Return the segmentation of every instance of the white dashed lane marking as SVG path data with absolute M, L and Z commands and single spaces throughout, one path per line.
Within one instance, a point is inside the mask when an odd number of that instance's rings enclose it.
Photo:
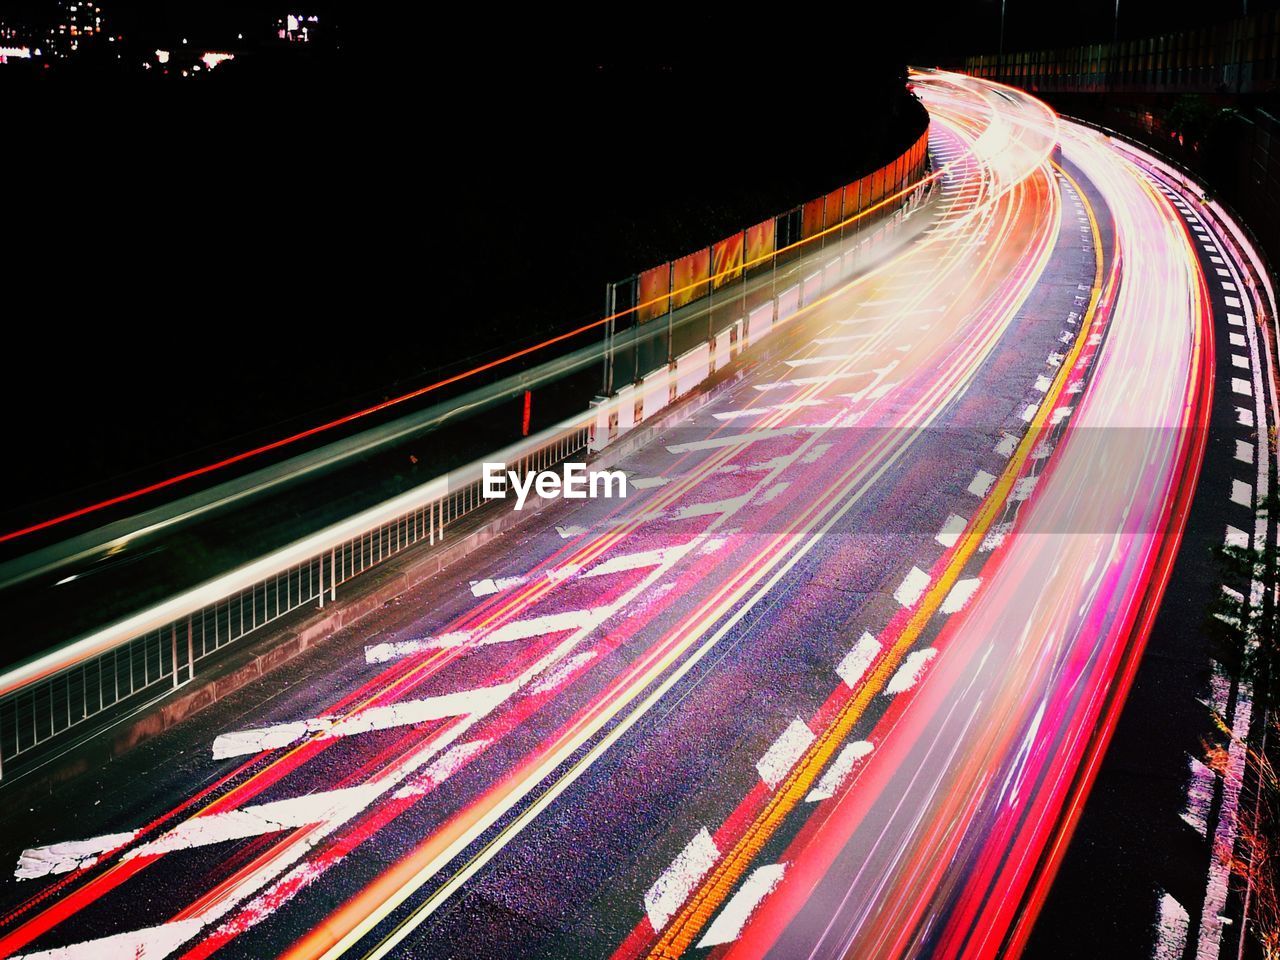
M 965 518 L 958 515 L 953 514 L 948 517 L 941 530 L 934 539 L 944 547 L 950 548 L 957 543 L 960 535 L 964 530 L 968 522 Z
M 1239 505 L 1247 508 L 1252 507 L 1252 489 L 1251 485 L 1237 479 L 1233 479 L 1232 486 L 1231 501 Z
M 869 631 L 864 633 L 837 666 L 836 670 L 843 683 L 851 689 L 855 688 L 881 650 L 881 644 Z
M 967 489 L 968 492 L 976 496 L 985 496 L 995 481 L 995 476 L 983 470 L 978 470 Z
M 720 852 L 705 826 L 693 838 L 646 892 L 644 902 L 646 913 L 654 930 L 659 931 L 663 929 L 670 918 L 719 859 Z
M 511 577 L 507 578 L 487 579 L 470 581 L 470 588 L 474 597 L 481 598 L 501 592 L 521 585 L 526 582 L 524 577 Z
M 814 741 L 815 736 L 806 723 L 797 716 L 779 736 L 755 765 L 761 779 L 770 789 L 775 789 L 783 780 L 795 764 Z
M 930 582 L 929 574 L 917 567 L 913 566 L 894 593 L 894 597 L 902 607 L 911 607 L 920 599 Z

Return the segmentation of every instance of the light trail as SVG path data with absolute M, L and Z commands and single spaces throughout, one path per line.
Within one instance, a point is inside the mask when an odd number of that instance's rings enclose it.
M 364 694 L 350 696 L 325 712 L 330 716 L 357 711 L 402 697 L 436 674 L 462 653 L 440 653 L 428 660 L 396 668 L 368 685 Z M 324 750 L 324 742 L 314 741 L 289 751 L 272 764 L 278 769 L 258 772 L 244 784 L 198 811 L 197 816 L 204 816 L 243 805 L 248 800 Z M 470 622 L 451 625 L 451 629 L 467 629 L 476 637 L 527 610 L 563 580 L 556 577 L 534 578 L 536 585 L 518 591 L 494 605 L 483 607 Z M 681 482 L 664 487 L 655 498 L 645 503 L 646 514 L 685 498 L 722 465 L 741 451 L 730 447 L 712 458 Z M 568 556 L 563 567 L 581 569 L 634 529 L 635 522 L 625 524 Z M 68 904 L 79 910 L 97 894 L 105 894 L 133 873 L 110 870 L 103 881 L 80 890 Z M 43 913 L 38 922 L 25 924 L 20 939 L 29 940 L 66 918 L 66 900 L 57 909 Z M 915 300 L 923 298 L 961 267 L 962 261 L 956 257 L 949 270 L 940 272 L 933 282 L 921 286 Z M 894 331 L 894 325 L 885 325 L 874 341 L 863 348 L 862 356 L 871 355 Z M 752 423 L 751 430 L 760 430 L 784 421 L 785 410 Z M 279 841 L 282 846 L 307 844 L 312 837 L 296 833 Z M 794 392 L 792 403 L 816 396 L 821 388 L 813 386 Z M 641 591 L 667 571 L 660 566 L 641 584 Z M 992 324 L 986 338 L 987 350 L 994 343 L 1001 327 Z M 967 358 L 970 370 L 981 354 L 970 349 Z M 11 937 L 0 941 L 0 950 L 20 941 Z M 984 258 L 990 262 L 998 248 L 995 244 Z M 910 316 L 910 303 L 897 315 Z M 938 406 L 926 398 L 921 407 Z M 254 876 L 252 882 L 261 887 L 262 877 Z M 175 918 L 175 923 L 187 920 L 187 914 Z M 916 257 L 924 256 L 933 240 Z M 968 246 L 961 235 L 961 248 Z M 807 442 L 817 444 L 816 435 Z M 1002 320 L 1008 323 L 1008 310 Z M 275 864 L 288 863 L 277 858 Z
M 592 949 L 617 956 L 988 956 L 1019 951 L 1096 770 L 1167 581 L 1204 449 L 1214 364 L 1207 286 L 1178 213 L 1129 157 L 1020 92 L 949 74 L 915 77 L 950 160 L 939 172 L 932 227 L 905 251 L 791 318 L 778 348 L 693 418 L 689 435 L 636 452 L 632 469 L 652 479 L 634 501 L 556 506 L 519 552 L 469 574 L 502 587 L 476 596 L 462 577 L 458 599 L 405 616 L 378 643 L 405 643 L 406 656 L 370 665 L 356 636 L 350 666 L 196 744 L 254 754 L 208 762 L 199 790 L 177 781 L 148 815 L 105 817 L 98 831 L 29 847 L 0 919 L 0 956 L 74 960 L 129 950 L 147 957 L 209 958 L 228 948 L 298 960 L 431 954 L 431 937 L 450 939 L 451 909 L 466 915 L 475 953 L 503 955 L 467 899 L 533 871 L 540 898 L 510 907 L 549 929 L 596 909 L 608 917 Z M 168 905 L 135 930 L 117 907 L 161 884 Z M 840 607 L 838 630 L 819 631 L 803 597 L 819 583 L 838 584 L 820 603 Z M 629 846 L 616 824 L 636 825 L 642 839 Z M 599 894 L 564 893 L 584 877 Z
M 1169 572 L 1206 439 L 1212 352 L 1203 335 L 1210 319 L 1197 261 L 1166 204 L 1100 138 L 1066 126 L 1063 151 L 1100 190 L 1113 216 L 1118 252 L 1112 269 L 1107 345 L 1022 523 L 1036 534 L 1012 537 L 992 555 L 976 603 L 945 626 L 940 637 L 967 647 L 968 655 L 945 655 L 929 682 L 937 724 L 954 730 L 954 711 L 969 702 L 984 722 L 965 724 L 958 739 L 964 750 L 947 756 L 955 766 L 930 787 L 931 814 L 920 814 L 932 833 L 903 835 L 874 900 L 829 922 L 815 955 L 840 953 L 857 943 L 859 956 L 933 955 L 975 957 L 1016 954 L 1024 940 L 1106 744 Z M 909 762 L 903 753 L 929 736 L 929 709 L 917 701 L 912 727 L 886 730 L 844 810 L 832 814 L 795 856 L 809 862 L 866 814 L 882 773 Z M 766 909 L 744 932 L 733 955 L 760 953 L 787 921 Z M 1121 450 L 1110 429 L 1140 429 L 1158 446 Z M 1000 666 L 989 654 L 1004 647 L 1018 652 L 996 685 L 983 677 Z M 1004 782 L 1031 793 L 999 806 L 995 785 Z M 1092 497 L 1082 508 L 1079 490 L 1110 494 L 1109 482 L 1117 495 Z M 969 691 L 986 688 L 986 705 Z M 871 904 L 884 905 L 873 918 Z

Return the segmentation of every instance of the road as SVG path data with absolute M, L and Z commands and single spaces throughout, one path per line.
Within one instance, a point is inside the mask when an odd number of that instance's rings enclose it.
M 1226 292 L 1198 253 L 1205 244 L 1156 179 L 1098 134 L 1062 121 L 1030 96 L 948 74 L 920 74 L 915 83 L 932 115 L 931 151 L 941 176 L 927 229 L 894 256 L 801 313 L 705 403 L 622 463 L 634 485 L 626 500 L 561 501 L 383 610 L 39 805 L 7 816 L 0 853 L 16 870 L 0 887 L 0 957 L 140 957 L 991 956 L 1023 945 L 1106 742 L 1165 588 L 1203 459 Z

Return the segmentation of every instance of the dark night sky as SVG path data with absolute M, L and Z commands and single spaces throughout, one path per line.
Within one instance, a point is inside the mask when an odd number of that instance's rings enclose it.
M 859 119 L 889 96 L 873 86 L 904 62 L 926 63 L 996 47 L 998 0 L 914 6 L 907 30 L 858 10 L 862 4 L 796 8 L 764 20 L 662 5 L 434 17 L 427 7 L 324 0 L 323 19 L 341 25 L 341 54 L 265 70 L 242 70 L 187 86 L 73 73 L 0 88 L 6 104 L 3 214 L 8 248 L 6 318 L 11 343 L 0 393 L 10 426 L 5 504 L 82 486 L 219 440 L 225 448 L 250 421 L 272 435 L 278 421 L 346 411 L 488 343 L 527 339 L 559 316 L 513 313 L 502 286 L 552 269 L 588 293 L 563 321 L 591 317 L 608 271 L 639 269 L 660 258 L 637 239 L 639 264 L 547 260 L 558 239 L 547 212 L 609 211 L 595 226 L 605 239 L 643 234 L 650 203 L 693 170 L 714 175 L 695 220 L 734 215 L 717 197 L 805 189 L 875 146 L 858 140 Z M 274 19 L 284 6 L 248 0 L 100 0 L 107 16 L 143 47 L 188 30 L 196 43 Z M 1113 0 L 1049 5 L 1038 0 L 1009 0 L 1006 48 L 1107 39 L 1112 29 Z M 1121 34 L 1169 29 L 1229 5 L 1122 0 Z M 753 147 L 760 131 L 797 127 L 796 117 L 836 125 L 831 136 L 778 141 L 776 158 Z M 0 0 L 0 14 L 45 9 L 49 0 Z M 703 222 L 689 224 L 687 247 L 707 242 Z

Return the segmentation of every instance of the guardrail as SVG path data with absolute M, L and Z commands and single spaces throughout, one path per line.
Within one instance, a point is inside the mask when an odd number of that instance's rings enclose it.
M 10 672 L 8 693 L 0 698 L 0 776 L 56 740 L 78 732 L 94 733 L 91 722 L 113 716 L 122 708 L 137 709 L 191 681 L 199 664 L 241 638 L 301 608 L 336 599 L 337 587 L 417 544 L 443 542 L 451 525 L 483 505 L 481 466 L 475 462 L 248 566 Z M 592 425 L 585 416 L 493 455 L 522 476 L 552 467 L 587 450 Z
M 483 506 L 482 462 L 474 462 L 179 595 L 5 672 L 0 679 L 0 781 L 9 780 L 66 744 L 93 736 L 125 714 L 146 708 L 195 679 L 198 667 L 248 635 L 306 606 L 334 601 L 339 586 L 415 546 L 445 541 L 450 526 Z M 607 397 L 597 398 L 591 409 L 489 456 L 523 477 L 608 446 L 627 431 L 690 392 L 791 317 L 849 279 L 869 250 L 883 245 L 924 198 L 932 177 L 923 175 L 913 182 L 895 180 L 896 192 L 882 194 L 861 227 L 850 226 L 857 216 L 829 225 L 791 246 L 824 252 L 829 258 L 816 266 L 799 259 L 789 262 L 796 282 L 786 282 L 779 250 L 771 254 L 767 288 L 756 279 L 759 296 L 748 298 L 749 278 L 741 277 L 743 295 L 720 304 L 732 314 L 723 327 L 713 328 L 719 313 L 706 312 L 707 339 Z M 902 157 L 916 157 L 915 173 L 923 172 L 924 154 L 919 140 Z M 826 237 L 834 233 L 839 245 L 822 250 Z M 901 158 L 888 167 L 903 172 Z
M 610 398 L 597 398 L 590 450 L 600 451 L 687 394 L 734 360 L 743 349 L 756 345 L 803 310 L 816 304 L 849 280 L 880 247 L 892 241 L 899 228 L 924 199 L 929 181 L 923 180 L 903 191 L 898 208 L 860 233 L 836 246 L 817 250 L 820 262 L 796 261 L 783 268 L 776 267 L 757 287 L 758 297 L 744 295 L 734 301 L 738 309 L 723 317 L 724 323 L 707 338 L 662 365 L 653 368 L 614 392 Z M 632 346 L 638 358 L 645 338 L 656 336 L 638 325 Z M 702 317 L 695 316 L 682 322 L 698 322 Z
M 862 177 L 792 209 L 741 230 L 717 242 L 606 286 L 605 358 L 601 391 L 608 396 L 619 386 L 638 381 L 663 364 L 669 364 L 697 343 L 715 340 L 718 330 L 727 329 L 726 314 L 747 313 L 777 293 L 779 282 L 790 282 L 778 272 L 799 257 L 865 233 L 879 221 L 894 214 L 901 202 L 921 180 L 927 165 L 928 126 L 899 156 Z
M 1023 87 L 1033 92 L 1153 92 L 1262 93 L 1274 91 L 1280 82 L 1280 11 L 1268 10 L 1217 23 L 1143 38 L 1057 48 L 965 57 L 962 69 L 966 73 Z

